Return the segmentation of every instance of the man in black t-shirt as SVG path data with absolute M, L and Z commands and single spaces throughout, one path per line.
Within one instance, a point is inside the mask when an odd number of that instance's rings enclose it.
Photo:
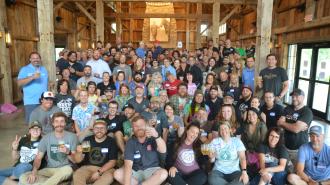
M 223 99 L 219 97 L 218 96 L 218 91 L 219 93 L 218 87 L 214 85 L 215 86 L 211 86 L 209 91 L 209 95 L 206 100 L 206 105 L 208 105 L 210 109 L 210 112 L 208 116 L 208 121 L 215 121 L 216 117 L 218 114 L 220 110 L 221 106 L 223 103 Z
M 123 127 L 123 123 L 126 119 L 125 116 L 117 114 L 118 108 L 118 103 L 115 101 L 110 101 L 108 105 L 109 105 L 109 115 L 103 120 L 105 120 L 107 124 L 108 136 L 113 137 L 117 140 L 116 141 L 117 145 L 121 152 L 124 152 L 124 146 L 125 148 L 124 142 Z
M 264 93 L 264 99 L 265 103 L 261 108 L 261 112 L 263 112 L 266 116 L 266 123 L 268 130 L 273 127 L 277 127 L 277 122 L 279 118 L 283 115 L 283 107 L 275 102 L 275 97 L 273 92 L 268 91 Z
M 225 47 L 224 47 L 222 52 L 223 56 L 229 56 L 230 54 L 234 54 L 235 52 L 235 47 L 234 49 L 231 45 L 231 41 L 230 39 L 226 39 L 225 43 Z
M 266 58 L 268 67 L 260 71 L 259 77 L 260 75 L 262 78 L 262 82 L 264 82 L 260 84 L 263 86 L 258 88 L 263 88 L 264 92 L 269 91 L 273 92 L 275 96 L 276 102 L 281 102 L 283 97 L 284 97 L 288 90 L 289 86 L 288 77 L 286 72 L 284 68 L 276 66 L 277 62 L 277 57 L 273 54 L 269 54 Z
M 250 106 L 252 98 L 252 92 L 253 92 L 250 86 L 246 86 L 245 84 L 242 89 L 242 97 L 239 101 L 237 105 L 238 109 L 238 111 L 236 113 L 237 118 L 238 122 L 242 122 L 245 118 L 243 120 L 243 116 L 244 114 Z
M 115 167 L 118 153 L 117 147 L 113 138 L 107 136 L 107 123 L 103 120 L 95 120 L 93 127 L 93 131 L 94 135 L 85 138 L 81 145 L 77 147 L 77 152 L 75 156 L 77 162 L 83 164 L 80 168 L 74 172 L 73 177 L 73 184 L 84 184 L 88 183 L 101 184 L 111 184 L 113 181 L 113 168 Z
M 287 106 L 284 110 L 282 115 L 278 121 L 277 124 L 285 130 L 285 145 L 289 150 L 290 157 L 293 162 L 296 162 L 297 156 L 297 151 L 301 145 L 308 142 L 308 129 L 313 119 L 313 115 L 312 111 L 308 107 L 303 104 L 305 95 L 301 89 L 294 89 L 290 94 L 292 97 L 292 105 Z
M 124 157 L 124 167 L 121 168 L 115 171 L 114 176 L 117 181 L 121 184 L 150 184 L 159 185 L 167 179 L 168 174 L 166 170 L 160 167 L 159 155 L 165 156 L 166 152 L 166 144 L 156 130 L 152 127 L 147 127 L 147 122 L 142 116 L 138 116 L 132 119 L 132 126 L 134 135 L 128 140 L 125 150 Z

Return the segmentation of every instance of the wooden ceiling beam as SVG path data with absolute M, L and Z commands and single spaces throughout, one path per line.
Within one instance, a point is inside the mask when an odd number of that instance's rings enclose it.
M 257 1 L 255 0 L 148 0 L 148 2 L 171 2 L 190 3 L 209 3 L 220 2 L 220 4 L 257 4 Z M 95 2 L 95 0 L 54 0 L 54 2 Z M 102 0 L 105 2 L 144 2 L 144 0 Z
M 181 19 L 179 18 L 186 19 L 194 19 L 198 18 L 205 19 L 209 19 L 213 16 L 210 14 L 199 15 L 193 14 L 158 14 L 154 14 L 136 13 L 130 13 L 132 14 L 126 13 L 119 13 L 115 14 L 105 15 L 105 18 L 174 18 Z
M 96 19 L 82 6 L 79 2 L 75 2 L 75 3 L 79 10 L 85 14 L 91 21 L 92 22 L 95 24 L 96 24 Z

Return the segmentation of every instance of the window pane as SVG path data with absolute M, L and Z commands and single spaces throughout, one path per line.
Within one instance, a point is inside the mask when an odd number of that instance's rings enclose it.
M 287 91 L 291 92 L 293 89 L 295 83 L 294 83 L 296 67 L 296 61 L 297 45 L 289 45 L 288 52 L 288 64 L 287 68 L 289 83 L 289 90 Z M 288 93 L 287 93 L 284 99 L 284 102 L 290 104 L 291 104 L 291 99 Z
M 330 86 L 326 84 L 316 83 L 315 84 L 314 92 L 313 103 L 312 108 L 325 113 L 326 111 L 327 102 L 329 87 Z
M 317 69 L 316 73 L 316 77 L 315 79 L 320 81 L 329 82 L 330 78 L 330 48 L 320 48 L 318 51 Z
M 307 105 L 308 89 L 309 89 L 309 81 L 303 80 L 299 80 L 298 87 L 299 88 L 304 91 L 305 95 L 304 101 L 304 105 Z
M 299 76 L 305 78 L 310 78 L 311 63 L 312 53 L 312 49 L 302 49 L 301 52 L 300 69 Z

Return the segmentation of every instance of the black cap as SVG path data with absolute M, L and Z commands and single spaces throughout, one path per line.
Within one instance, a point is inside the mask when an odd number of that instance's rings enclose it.
M 304 96 L 305 96 L 304 92 L 300 89 L 298 88 L 294 89 L 290 94 L 290 96 L 296 95 L 297 96 L 301 96 L 299 95 Z
M 129 108 L 134 109 L 133 105 L 129 103 L 125 105 L 124 106 L 122 110 L 123 111 L 125 111 L 126 108 Z
M 234 98 L 234 94 L 232 92 L 228 91 L 227 91 L 224 96 L 224 97 L 229 96 L 233 98 Z
M 251 111 L 255 112 L 258 116 L 260 115 L 260 111 L 257 109 L 253 107 L 249 107 L 247 111 Z
M 214 90 L 218 91 L 218 86 L 214 85 L 211 86 L 209 91 Z
M 108 86 L 104 91 L 104 92 L 116 90 L 110 86 Z
M 39 121 L 32 121 L 29 125 L 29 129 L 35 127 L 37 127 L 42 128 L 41 123 L 40 125 Z
M 107 55 L 105 56 L 111 56 L 111 53 L 110 52 L 107 52 L 103 53 L 103 56 Z

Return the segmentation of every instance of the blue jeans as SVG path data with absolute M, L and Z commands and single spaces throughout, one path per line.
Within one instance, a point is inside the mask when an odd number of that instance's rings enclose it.
M 271 184 L 278 185 L 282 185 L 286 184 L 287 175 L 287 171 L 285 170 L 281 172 L 276 172 L 272 174 Z M 261 177 L 259 173 L 258 175 L 257 175 L 251 180 L 250 185 L 258 185 Z M 279 164 L 271 163 L 270 164 L 266 164 L 266 167 L 273 167 L 278 165 Z
M 26 172 L 31 171 L 33 167 L 30 163 L 20 163 L 14 167 L 7 168 L 5 169 L 1 169 L 0 172 L 0 185 L 2 185 L 6 178 L 12 176 L 16 179 L 19 179 L 20 176 Z

